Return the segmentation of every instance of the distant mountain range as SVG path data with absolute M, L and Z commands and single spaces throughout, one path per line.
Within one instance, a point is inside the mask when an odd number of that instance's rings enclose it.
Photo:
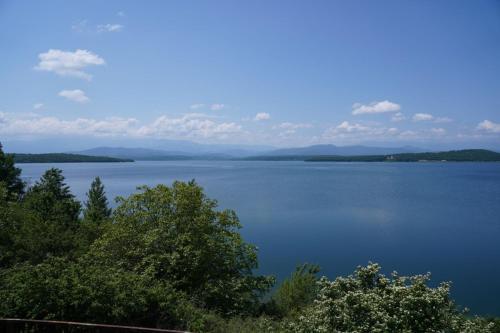
M 402 153 L 412 153 L 421 152 L 426 151 L 420 148 L 408 146 L 392 148 L 382 147 L 373 147 L 360 145 L 344 146 L 338 146 L 330 144 L 323 144 L 321 145 L 314 145 L 305 147 L 278 149 L 270 151 L 259 155 L 266 156 L 287 156 L 296 155 L 307 156 L 330 155 L 352 156 L 357 155 L 382 155 Z
M 200 153 L 181 151 L 170 151 L 154 149 L 140 148 L 108 147 L 98 147 L 90 149 L 76 152 L 75 153 L 83 155 L 102 156 L 125 159 L 142 160 L 182 160 L 205 159 L 209 160 L 220 159 L 227 159 L 238 158 L 242 156 L 246 156 L 255 152 L 236 150 L 230 152 L 232 153 L 208 153 L 198 152 Z
M 243 149 L 230 146 L 225 149 L 219 148 L 215 150 L 206 149 L 194 151 L 190 150 L 186 151 L 182 150 L 167 150 L 143 148 L 107 147 L 98 147 L 90 149 L 78 151 L 73 153 L 84 155 L 103 156 L 126 159 L 143 160 L 207 159 L 211 160 L 216 159 L 227 159 L 261 157 L 279 157 L 302 156 L 335 155 L 349 156 L 360 155 L 382 155 L 402 153 L 410 153 L 423 152 L 423 149 L 408 146 L 396 148 L 376 147 L 372 147 L 359 145 L 351 146 L 326 145 L 315 145 L 306 147 L 279 149 L 270 149 L 266 151 L 256 151 L 253 149 Z
M 101 138 L 91 138 L 83 137 L 79 139 L 64 140 L 53 138 L 48 138 L 36 140 L 4 140 L 0 140 L 4 147 L 4 151 L 11 153 L 78 153 L 82 151 L 102 151 L 106 149 L 124 149 L 121 151 L 116 151 L 117 154 L 137 154 L 141 156 L 157 155 L 156 151 L 169 155 L 202 155 L 221 154 L 233 156 L 246 156 L 254 154 L 258 154 L 275 149 L 275 147 L 267 145 L 223 144 L 200 143 L 184 140 L 152 140 L 140 139 L 132 141 L 118 138 L 108 138 L 105 140 Z

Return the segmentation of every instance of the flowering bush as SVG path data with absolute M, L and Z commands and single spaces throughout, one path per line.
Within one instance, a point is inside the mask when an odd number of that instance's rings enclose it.
M 430 278 L 430 274 L 407 277 L 399 276 L 396 272 L 389 278 L 380 273 L 380 265 L 371 263 L 365 267 L 358 267 L 352 276 L 336 278 L 333 282 L 324 277 L 318 281 L 319 287 L 319 292 L 314 304 L 305 310 L 299 318 L 291 321 L 288 325 L 288 329 L 293 332 L 310 333 L 343 332 L 364 332 L 368 333 L 385 332 L 490 332 L 490 326 L 476 319 L 469 319 L 459 312 L 449 296 L 450 283 L 441 283 L 437 288 L 432 288 L 426 285 Z

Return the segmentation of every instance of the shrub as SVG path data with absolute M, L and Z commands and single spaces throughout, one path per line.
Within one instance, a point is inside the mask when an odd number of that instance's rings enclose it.
M 395 272 L 390 279 L 380 273 L 380 265 L 371 263 L 365 267 L 358 267 L 352 276 L 344 277 L 338 277 L 333 282 L 323 277 L 319 282 L 319 294 L 313 305 L 302 314 L 299 319 L 292 321 L 288 327 L 293 332 L 323 333 L 330 332 L 357 332 L 362 333 L 381 332 L 488 332 L 490 328 L 476 320 L 467 319 L 463 314 L 459 312 L 449 296 L 449 283 L 441 283 L 437 288 L 432 288 L 426 285 L 430 278 L 430 274 L 407 277 L 399 276 Z

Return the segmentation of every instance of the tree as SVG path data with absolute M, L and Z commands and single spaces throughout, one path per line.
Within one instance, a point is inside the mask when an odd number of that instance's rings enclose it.
M 67 226 L 74 225 L 79 216 L 81 208 L 80 204 L 71 193 L 69 188 L 64 181 L 65 179 L 62 174 L 62 170 L 55 168 L 51 168 L 45 172 L 42 176 L 27 192 L 24 201 L 27 208 L 35 213 L 41 220 L 46 222 L 50 221 L 63 224 Z
M 7 187 L 5 183 L 0 182 L 0 269 L 5 267 L 11 265 L 13 260 L 15 249 L 14 242 L 15 224 L 15 218 L 11 203 L 9 200 L 9 195 Z
M 38 265 L 21 264 L 0 272 L 0 317 L 11 317 L 35 319 L 69 320 L 99 323 L 122 324 L 145 326 L 159 326 L 184 329 L 189 325 L 187 320 L 194 321 L 200 316 L 199 311 L 190 304 L 185 295 L 176 291 L 168 284 L 156 280 L 147 275 L 124 271 L 117 268 L 88 264 L 85 260 L 69 261 L 62 258 L 50 258 Z
M 216 201 L 207 198 L 199 185 L 193 182 L 174 182 L 171 188 L 160 184 L 154 188 L 142 187 L 140 193 L 134 194 L 127 198 L 119 198 L 119 204 L 114 213 L 113 223 L 109 225 L 105 232 L 93 245 L 91 255 L 93 259 L 107 265 L 115 265 L 127 271 L 138 272 L 148 272 L 161 281 L 169 281 L 178 290 L 192 296 L 200 307 L 219 311 L 227 315 L 254 311 L 257 306 L 261 295 L 270 288 L 274 280 L 269 277 L 252 275 L 252 270 L 257 268 L 257 252 L 255 246 L 245 243 L 237 230 L 241 227 L 235 213 L 229 210 L 218 211 Z
M 284 280 L 274 294 L 273 299 L 281 316 L 293 315 L 298 313 L 313 302 L 317 295 L 318 291 L 318 279 L 317 274 L 320 270 L 318 265 L 305 264 L 298 266 L 288 279 Z
M 382 332 L 413 332 L 417 333 L 432 332 L 490 332 L 491 326 L 481 321 L 467 318 L 457 308 L 450 298 L 449 291 L 450 287 L 449 283 L 443 283 L 434 288 L 427 286 L 430 274 L 407 277 L 399 276 L 395 272 L 390 279 L 380 273 L 380 265 L 371 263 L 365 267 L 358 267 L 352 276 L 344 277 L 338 277 L 333 282 L 324 277 L 319 282 L 319 292 L 313 305 L 303 312 L 301 316 L 292 322 L 288 328 L 291 332 L 312 333 L 341 332 L 357 332 L 361 333 Z
M 18 199 L 24 192 L 25 184 L 20 177 L 21 173 L 21 169 L 15 167 L 13 155 L 4 153 L 2 144 L 0 142 L 0 182 L 5 184 L 8 199 Z
M 109 218 L 111 214 L 111 210 L 108 206 L 108 201 L 105 194 L 104 187 L 99 177 L 96 177 L 92 183 L 90 189 L 87 193 L 87 201 L 85 202 L 84 217 L 85 220 L 99 223 Z
M 53 168 L 46 171 L 42 177 L 28 190 L 22 201 L 22 207 L 26 217 L 17 227 L 14 237 L 16 241 L 16 262 L 27 261 L 34 264 L 40 263 L 47 258 L 54 256 L 73 257 L 82 252 L 81 247 L 87 245 L 78 238 L 80 226 L 79 220 L 80 204 L 71 193 L 69 188 L 65 183 L 61 170 Z

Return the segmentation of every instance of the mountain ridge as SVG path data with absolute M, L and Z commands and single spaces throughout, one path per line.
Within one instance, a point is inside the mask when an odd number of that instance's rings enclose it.
M 220 151 L 208 151 L 197 152 L 178 150 L 169 150 L 145 148 L 139 147 L 133 148 L 104 146 L 73 152 L 78 154 L 98 156 L 106 156 L 118 158 L 130 158 L 136 160 L 154 160 L 187 159 L 219 159 L 246 158 L 254 156 L 303 156 L 336 155 L 348 156 L 359 155 L 380 155 L 400 153 L 412 153 L 426 151 L 420 148 L 408 146 L 391 148 L 385 147 L 376 147 L 359 145 L 347 146 L 338 146 L 329 144 L 305 146 L 304 147 L 273 149 L 262 152 L 256 152 L 252 150 L 238 149 L 234 148 Z

